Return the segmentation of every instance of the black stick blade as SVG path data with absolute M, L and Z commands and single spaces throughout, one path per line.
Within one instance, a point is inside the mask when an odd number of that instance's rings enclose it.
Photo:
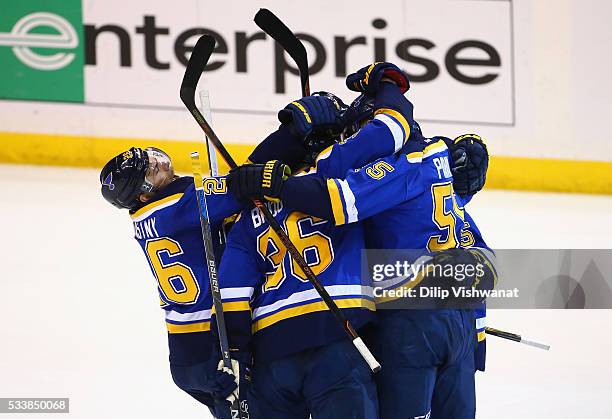
M 309 72 L 307 52 L 303 44 L 289 28 L 275 15 L 268 9 L 262 8 L 256 14 L 254 18 L 255 23 L 267 34 L 277 41 L 296 63 L 300 74 L 302 89 L 302 95 L 306 96 L 310 94 L 309 79 Z
M 195 106 L 195 92 L 198 82 L 205 67 L 215 47 L 215 38 L 209 35 L 203 35 L 198 40 L 193 50 L 185 71 L 180 90 L 180 97 L 184 104 L 189 108 Z

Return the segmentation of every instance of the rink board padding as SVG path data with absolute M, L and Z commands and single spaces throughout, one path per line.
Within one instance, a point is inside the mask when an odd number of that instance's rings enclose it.
M 101 167 L 112 157 L 133 146 L 140 147 L 154 146 L 167 151 L 172 157 L 178 172 L 190 173 L 189 152 L 199 151 L 202 157 L 207 155 L 203 141 L 186 141 L 127 138 L 106 138 L 100 137 L 13 133 L 0 133 L 0 162 L 7 163 L 85 167 Z M 488 173 L 486 187 L 492 189 L 501 189 L 604 194 L 612 194 L 612 162 L 492 156 Z M 237 162 L 244 162 L 255 145 L 228 142 L 226 146 Z M 221 172 L 225 173 L 229 168 L 221 161 Z

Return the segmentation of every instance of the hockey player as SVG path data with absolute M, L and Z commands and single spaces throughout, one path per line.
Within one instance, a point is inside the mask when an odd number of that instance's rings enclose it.
M 129 210 L 134 226 L 135 237 L 143 251 L 157 282 L 161 307 L 164 311 L 168 333 L 169 357 L 172 378 L 178 386 L 199 401 L 208 406 L 214 416 L 218 418 L 229 418 L 229 405 L 225 399 L 236 396 L 234 392 L 237 386 L 234 375 L 231 371 L 217 368 L 220 359 L 218 342 L 211 332 L 211 315 L 212 301 L 210 293 L 193 178 L 175 176 L 170 156 L 158 149 L 151 147 L 145 149 L 133 148 L 113 158 L 105 165 L 100 174 L 102 196 L 115 207 Z M 212 228 L 218 230 L 225 217 L 240 211 L 242 205 L 227 192 L 225 178 L 206 179 L 204 187 L 208 194 L 209 212 Z
M 222 279 L 222 293 L 227 326 L 232 346 L 241 352 L 253 353 L 254 360 L 249 400 L 252 417 L 257 418 L 356 418 L 378 418 L 377 392 L 370 370 L 331 313 L 265 221 L 257 208 L 242 213 L 229 235 L 219 274 Z M 372 322 L 374 306 L 370 280 L 363 282 L 359 262 L 364 244 L 363 225 L 357 223 L 336 229 L 332 222 L 305 215 L 279 203 L 269 207 L 336 303 L 355 328 L 362 331 Z M 293 139 L 301 138 L 303 143 L 288 147 L 296 152 L 287 152 L 287 146 L 279 147 L 283 138 L 270 138 L 261 144 L 250 157 L 250 161 L 257 162 L 265 148 L 271 147 L 292 165 L 291 170 L 299 169 L 314 143 L 318 149 L 326 145 L 308 138 L 330 127 L 338 129 L 338 111 L 342 106 L 334 96 L 321 94 L 292 102 L 278 115 Z M 412 106 L 405 100 L 399 105 L 383 95 L 377 98 L 385 112 L 358 134 L 354 144 L 366 137 L 379 141 L 386 155 L 400 150 L 411 132 L 406 120 L 412 120 Z M 276 196 L 288 169 L 278 161 L 269 161 L 264 165 L 252 164 L 230 174 L 234 187 L 252 178 L 250 171 L 270 174 L 275 181 L 264 187 L 263 195 Z M 319 172 L 334 170 L 324 159 L 318 159 L 311 170 L 300 173 L 305 177 L 319 177 Z M 339 158 L 350 152 L 352 143 L 329 151 Z M 368 151 L 355 148 L 355 152 L 367 155 Z M 398 85 L 406 80 L 402 74 Z
M 337 226 L 370 218 L 366 224 L 366 236 L 369 247 L 386 249 L 423 249 L 434 251 L 484 243 L 474 223 L 466 214 L 452 188 L 452 178 L 448 150 L 443 141 L 432 141 L 417 137 L 404 146 L 401 153 L 370 164 L 356 172 L 349 172 L 344 179 L 323 179 L 313 176 L 292 177 L 286 180 L 279 178 L 272 180 L 278 183 L 277 194 L 265 194 L 266 198 L 282 199 L 284 204 L 320 218 L 334 220 Z M 377 353 L 384 364 L 378 381 L 382 418 L 403 417 L 469 418 L 475 415 L 474 376 L 475 317 L 472 310 L 399 310 L 379 314 L 382 320 L 376 338 L 379 347 Z M 240 169 L 244 173 L 251 172 L 252 180 L 241 182 L 242 190 L 238 193 L 263 198 L 264 194 L 255 187 L 249 190 L 249 185 L 258 185 L 257 179 L 262 177 L 253 167 Z M 357 79 L 359 88 L 366 91 L 374 87 L 367 79 L 376 69 L 376 64 L 348 77 Z M 470 141 L 472 145 L 480 139 L 472 137 Z M 494 271 L 489 270 L 488 277 L 494 277 Z M 397 340 L 397 330 L 403 338 Z M 478 182 L 467 185 L 467 189 L 473 186 Z M 458 143 L 467 139 L 457 139 Z

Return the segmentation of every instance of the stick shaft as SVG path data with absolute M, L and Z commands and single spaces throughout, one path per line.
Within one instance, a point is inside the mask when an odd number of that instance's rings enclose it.
M 310 96 L 309 69 L 306 49 L 303 44 L 291 30 L 275 15 L 268 9 L 262 8 L 256 14 L 254 20 L 257 25 L 267 34 L 273 38 L 282 47 L 284 51 L 288 53 L 295 62 L 299 72 L 302 92 L 302 96 Z
M 551 346 L 537 342 L 524 339 L 521 335 L 489 327 L 485 327 L 485 333 L 494 336 L 520 343 L 530 346 L 545 350 L 549 350 Z
M 199 216 L 204 246 L 206 263 L 209 277 L 211 294 L 213 302 L 221 352 L 224 366 L 231 370 L 232 368 L 229 346 L 220 290 L 217 273 L 217 269 L 207 204 L 206 198 L 203 187 L 203 181 L 199 153 L 193 152 L 191 155 L 192 168 L 197 201 L 199 210 Z M 233 417 L 241 417 L 240 400 L 236 399 L 230 406 L 230 412 Z
M 237 168 L 237 164 L 197 107 L 194 98 L 197 84 L 203 70 L 214 48 L 215 39 L 208 35 L 203 35 L 197 42 L 187 65 L 180 92 L 181 99 L 191 114 L 205 134 L 231 169 Z M 293 259 L 302 270 L 328 308 L 333 314 L 348 335 L 353 341 L 359 337 L 349 321 L 320 282 L 302 255 L 291 241 L 289 237 L 272 214 L 268 207 L 256 199 L 252 201 L 262 213 L 267 222 L 279 238 Z M 368 357 L 374 357 L 364 344 L 360 352 L 367 362 Z
M 209 166 L 210 176 L 214 177 L 219 176 L 218 159 L 216 150 L 207 137 L 206 138 L 206 148 Z M 212 115 L 210 101 L 210 96 L 208 90 L 201 90 L 199 94 L 201 109 L 202 114 L 207 121 L 212 122 Z

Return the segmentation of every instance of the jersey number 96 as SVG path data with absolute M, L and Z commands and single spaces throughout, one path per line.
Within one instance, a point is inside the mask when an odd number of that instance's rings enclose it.
M 304 228 L 313 227 L 320 223 L 328 222 L 297 212 L 292 212 L 285 220 L 285 225 L 288 236 L 302 255 L 306 259 L 315 275 L 325 270 L 333 262 L 334 254 L 331 239 L 317 230 L 306 234 Z M 276 234 L 269 227 L 257 237 L 257 251 L 264 259 L 268 259 L 272 266 L 272 271 L 266 274 L 266 281 L 264 287 L 264 292 L 269 290 L 276 289 L 286 278 L 285 268 L 283 264 L 287 251 Z M 302 281 L 307 283 L 307 277 L 296 261 L 290 258 L 291 262 L 290 268 L 292 275 Z

